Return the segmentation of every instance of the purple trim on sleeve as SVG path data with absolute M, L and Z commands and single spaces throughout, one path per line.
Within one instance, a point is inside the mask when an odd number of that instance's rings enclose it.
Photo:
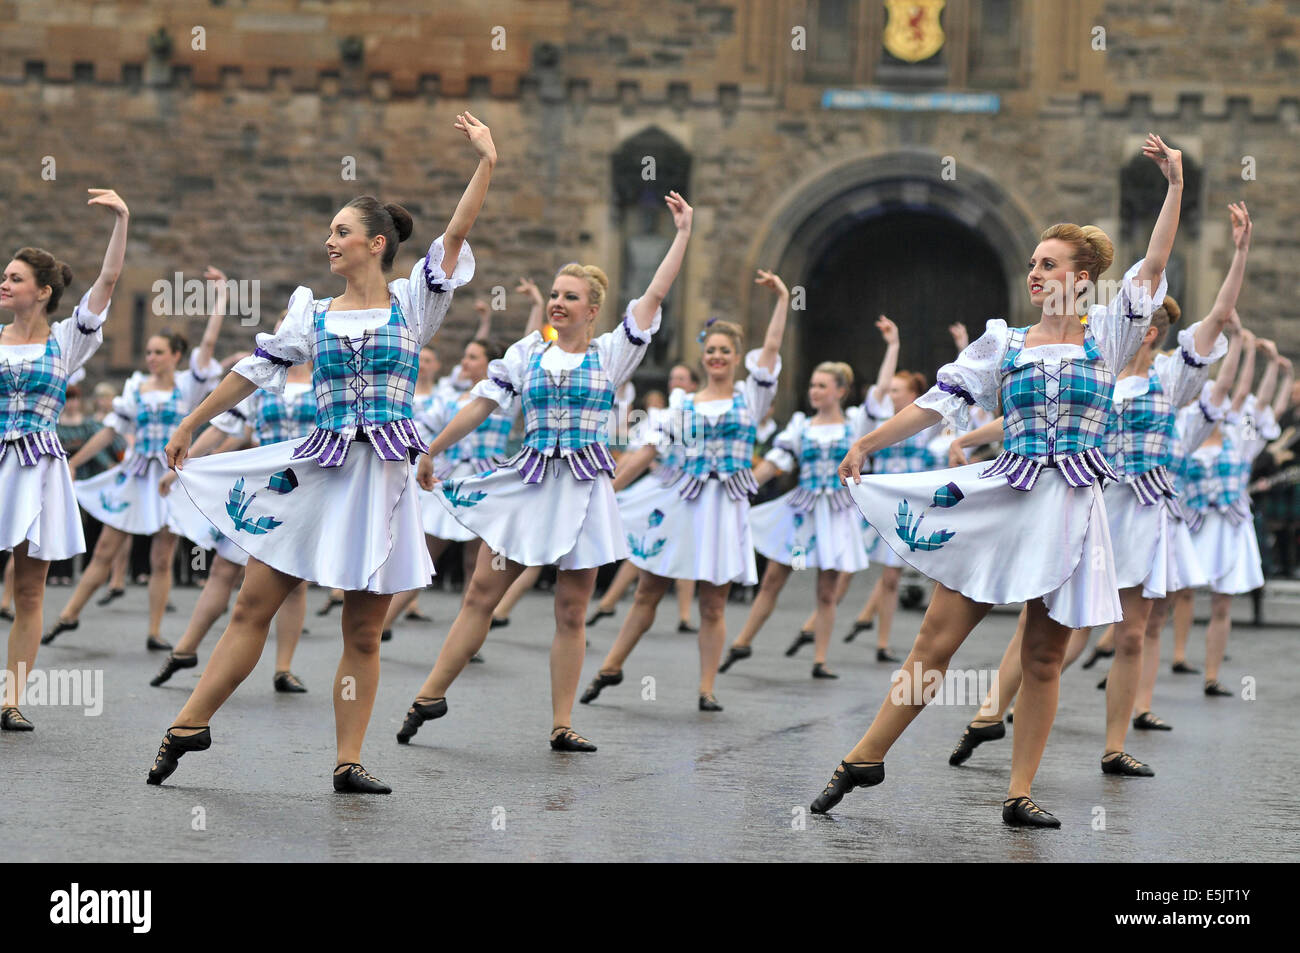
M 647 334 L 644 340 L 639 338 L 633 330 L 633 326 L 631 320 L 630 310 L 624 317 L 622 324 L 623 330 L 633 345 L 640 347 L 648 345 L 650 338 L 648 332 L 641 332 Z
M 1186 348 L 1180 348 L 1180 353 L 1185 364 L 1189 366 L 1197 368 L 1204 367 L 1209 363 L 1208 359 L 1201 359 L 1199 355 L 1192 354 Z
M 435 277 L 431 269 L 426 255 L 423 268 L 424 280 L 429 291 L 433 293 L 445 293 L 448 289 L 444 286 L 445 278 L 439 278 Z
M 227 412 L 236 418 L 242 420 L 247 420 L 247 416 L 236 407 L 232 407 Z
M 279 366 L 288 367 L 292 366 L 292 362 L 275 356 L 274 356 L 259 346 L 254 349 L 254 356 L 262 358 L 271 362 Z M 203 379 L 195 374 L 196 379 Z
M 965 401 L 968 406 L 973 406 L 976 402 L 969 392 L 959 385 L 951 385 L 941 380 L 936 383 L 940 389 L 945 392 L 958 397 Z
M 77 319 L 76 324 L 77 329 L 82 333 L 87 335 L 94 334 L 98 329 L 94 327 L 89 327 L 83 324 Z
M 764 387 L 773 387 L 777 384 L 775 380 L 765 381 L 755 376 L 754 381 L 757 386 Z
M 514 386 L 508 381 L 493 377 L 489 378 L 491 382 L 512 394 L 517 396 L 518 392 Z

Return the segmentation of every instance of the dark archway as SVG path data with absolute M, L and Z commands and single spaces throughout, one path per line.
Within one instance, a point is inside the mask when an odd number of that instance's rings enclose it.
M 1008 315 L 1007 286 L 998 254 L 979 232 L 949 216 L 933 210 L 881 209 L 808 251 L 815 263 L 806 278 L 807 312 L 798 319 L 799 366 L 788 368 L 797 375 L 787 379 L 800 395 L 814 366 L 824 360 L 846 360 L 854 369 L 860 388 L 874 381 L 884 352 L 884 342 L 874 325 L 877 315 L 884 313 L 899 325 L 901 341 L 899 368 L 923 372 L 931 383 L 936 369 L 956 356 L 948 325 L 965 323 L 972 340 L 981 334 L 986 318 Z

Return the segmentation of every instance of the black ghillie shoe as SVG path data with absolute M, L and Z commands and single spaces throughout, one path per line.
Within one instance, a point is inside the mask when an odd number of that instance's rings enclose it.
M 803 645 L 809 644 L 813 644 L 815 640 L 814 634 L 804 630 L 800 630 L 794 641 L 784 653 L 786 657 L 793 657 Z
M 504 619 L 493 616 L 490 622 L 490 629 L 494 629 L 508 626 L 510 623 L 510 618 L 504 618 Z
M 1216 680 L 1206 681 L 1204 688 L 1204 695 L 1214 697 L 1229 697 L 1234 693 L 1226 689 Z
M 1152 730 L 1171 731 L 1173 727 L 1149 711 L 1145 711 L 1135 717 L 1133 721 L 1133 727 L 1137 729 L 1148 730 Z
M 879 663 L 898 663 L 903 660 L 893 655 L 886 649 L 882 649 L 878 648 L 876 654 L 876 661 Z
M 596 699 L 605 687 L 620 684 L 623 680 L 623 674 L 621 670 L 613 673 L 598 672 L 596 676 L 584 691 L 579 700 L 583 704 L 587 704 Z
M 1155 773 L 1153 769 L 1124 752 L 1119 752 L 1109 756 L 1104 756 L 1101 762 L 1102 771 L 1106 774 L 1134 777 L 1152 777 Z
M 276 692 L 285 693 L 306 693 L 308 689 L 297 676 L 290 671 L 276 672 L 272 683 Z
M 95 604 L 100 607 L 106 606 L 115 600 L 124 596 L 125 592 L 125 588 L 110 588 L 108 592 L 101 598 Z
M 1012 826 L 1020 826 L 1054 828 L 1060 828 L 1060 821 L 1054 816 L 1042 810 L 1028 796 L 1004 800 L 1002 807 L 1002 814 L 1004 822 Z
M 810 812 L 818 814 L 826 814 L 840 802 L 845 795 L 857 787 L 868 787 L 878 785 L 884 781 L 884 773 L 883 762 L 865 763 L 850 763 L 842 760 L 825 788 L 810 805 Z
M 73 631 L 79 627 L 79 620 L 74 620 L 70 622 L 66 622 L 60 619 L 56 619 L 56 623 L 54 627 L 42 637 L 40 641 L 42 645 L 47 645 L 53 642 L 56 637 L 60 634 L 67 631 Z
M 383 629 L 381 632 L 381 642 L 387 642 L 393 639 L 393 629 Z
M 846 644 L 854 641 L 858 634 L 865 631 L 869 631 L 874 628 L 874 621 L 861 622 L 855 620 L 852 630 L 844 636 L 843 640 Z
M 422 622 L 433 622 L 433 618 L 421 612 L 417 609 L 407 611 L 404 615 L 404 618 L 409 621 Z
M 679 621 L 676 632 L 686 634 L 698 634 L 698 628 L 694 627 L 687 621 Z
M 345 763 L 337 766 L 333 774 L 333 784 L 335 792 L 356 793 L 391 794 L 391 788 L 383 782 L 369 774 L 360 763 Z
M 712 693 L 699 695 L 698 707 L 700 711 L 711 712 L 720 712 L 724 710 Z
M 315 613 L 319 617 L 327 616 L 336 606 L 343 605 L 343 599 L 334 599 L 331 594 L 328 598 L 327 603 Z
M 34 725 L 21 713 L 17 707 L 9 706 L 0 710 L 0 730 L 19 732 L 27 732 L 34 731 Z
M 148 683 L 154 687 L 160 686 L 169 680 L 179 670 L 196 667 L 198 663 L 197 654 L 189 655 L 182 654 L 178 655 L 173 652 L 167 658 L 156 676 Z
M 402 727 L 397 734 L 397 741 L 402 744 L 409 743 L 410 738 L 414 736 L 425 721 L 441 717 L 447 713 L 448 707 L 445 697 L 429 700 L 423 703 L 417 698 L 408 710 Z
M 827 668 L 824 663 L 815 663 L 811 672 L 811 677 L 815 679 L 838 679 L 839 676 Z
M 478 653 L 474 653 L 469 660 L 470 663 L 475 664 L 481 664 L 485 663 L 484 657 Z
M 4 607 L 0 607 L 0 620 L 12 622 L 15 621 L 15 615 L 11 609 Z
M 153 765 L 148 774 L 147 783 L 151 785 L 159 785 L 176 770 L 180 758 L 187 752 L 206 750 L 211 746 L 211 736 L 209 728 L 205 726 L 191 735 L 181 736 L 172 734 L 177 728 L 184 729 L 198 726 L 173 726 L 166 732 Z
M 1103 691 L 1107 689 L 1108 681 L 1108 675 L 1103 677 L 1097 685 L 1096 688 Z
M 1175 661 L 1171 667 L 1171 671 L 1176 674 L 1201 674 L 1201 670 L 1190 665 L 1184 661 Z
M 1113 657 L 1114 653 L 1114 649 L 1108 650 L 1094 647 L 1093 651 L 1085 662 L 1080 667 L 1085 670 L 1091 668 L 1096 664 L 1099 659 Z
M 733 645 L 729 648 L 727 656 L 720 665 L 718 669 L 718 673 L 724 673 L 737 661 L 752 657 L 753 651 L 750 647 L 746 646 Z
M 563 726 L 553 729 L 550 738 L 550 747 L 556 751 L 579 752 L 593 752 L 597 750 L 596 746 L 586 739 L 576 733 L 571 727 Z
M 592 626 L 599 622 L 602 618 L 615 616 L 615 610 L 606 611 L 598 608 L 596 610 L 590 618 L 586 620 L 586 626 Z
M 957 745 L 949 757 L 949 765 L 958 766 L 970 758 L 975 748 L 985 741 L 999 740 L 1005 738 L 1006 732 L 1004 723 L 999 721 L 978 726 L 973 722 L 967 725 Z
M 154 651 L 171 650 L 173 647 L 171 643 L 165 641 L 154 635 L 148 635 L 146 644 L 147 650 Z

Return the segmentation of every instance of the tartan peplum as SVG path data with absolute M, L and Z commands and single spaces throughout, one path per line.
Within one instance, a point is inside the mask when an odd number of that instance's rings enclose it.
M 66 454 L 54 431 L 66 399 L 67 366 L 55 336 L 51 330 L 41 356 L 33 360 L 0 361 L 0 460 L 4 456 L 11 442 L 22 466 L 33 466 L 42 455 L 66 459 Z
M 1018 367 L 1015 361 L 1025 347 L 1026 328 L 1011 329 L 1008 346 L 1001 365 L 1001 398 L 1004 415 L 1004 451 L 981 473 L 982 477 L 1004 476 L 1011 488 L 1028 491 L 1035 485 L 1043 467 L 1059 468 L 1068 484 L 1074 487 L 1089 486 L 1101 479 L 1118 480 L 1102 452 L 1112 401 L 1114 375 L 1108 368 L 1092 332 L 1085 331 L 1084 360 L 1046 361 L 1036 360 Z
M 325 324 L 329 299 L 317 302 L 314 319 L 315 353 L 313 376 L 316 406 L 316 428 L 307 441 L 294 450 L 292 459 L 316 459 L 321 467 L 341 467 L 357 434 L 363 432 L 380 459 L 412 461 L 426 449 L 413 420 L 413 398 L 418 369 L 419 344 L 395 297 L 391 297 L 389 322 L 355 339 L 327 331 Z
M 676 436 L 682 441 L 684 453 L 682 470 L 684 477 L 678 492 L 686 500 L 696 499 L 708 479 L 719 479 L 731 498 L 738 501 L 759 490 L 751 470 L 758 425 L 749 410 L 741 390 L 735 389 L 730 408 L 718 418 L 711 419 L 695 410 L 695 394 L 686 395 L 681 414 L 682 433 Z

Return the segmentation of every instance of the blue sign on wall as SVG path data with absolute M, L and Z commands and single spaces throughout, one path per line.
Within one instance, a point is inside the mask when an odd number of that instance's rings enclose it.
M 937 111 L 963 113 L 997 113 L 1000 109 L 1000 95 L 993 93 L 908 92 L 896 92 L 868 89 L 826 89 L 823 94 L 821 104 L 824 109 L 875 109 L 905 111 Z

